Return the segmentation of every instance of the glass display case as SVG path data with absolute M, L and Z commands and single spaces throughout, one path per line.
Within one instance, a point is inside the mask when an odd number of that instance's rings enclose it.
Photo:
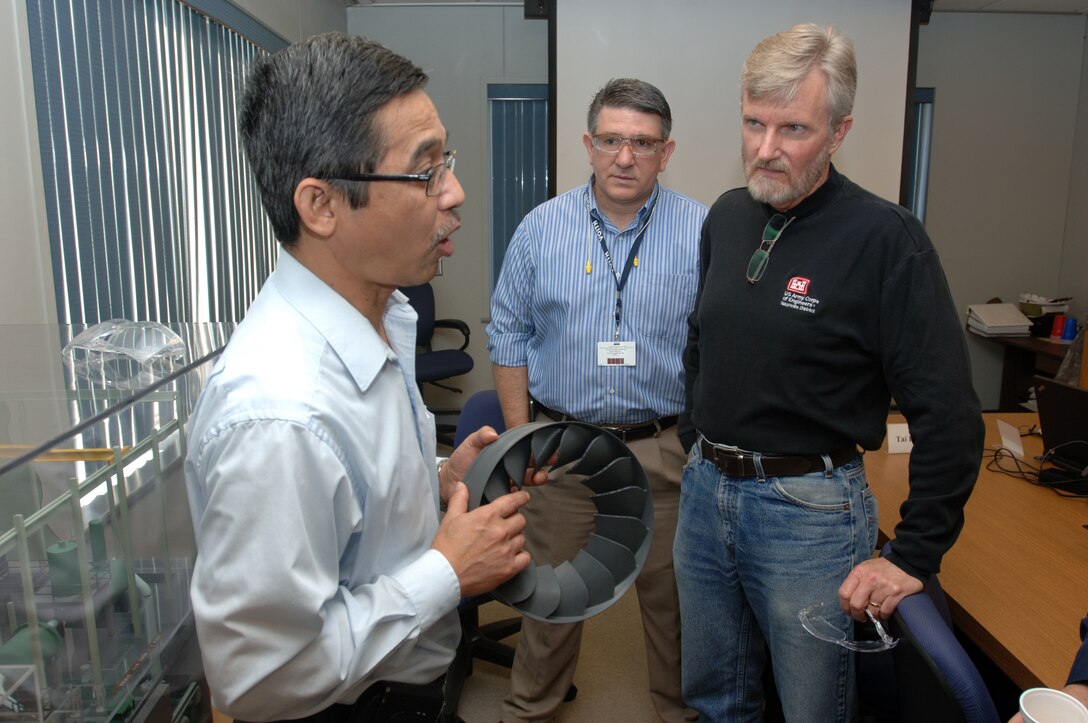
M 233 326 L 229 324 L 166 324 L 184 343 L 184 350 L 148 376 L 129 376 L 127 382 L 82 372 L 63 360 L 83 328 L 39 325 L 0 325 L 0 721 L 203 721 L 211 715 L 189 603 L 189 580 L 196 551 L 184 485 L 185 421 Z

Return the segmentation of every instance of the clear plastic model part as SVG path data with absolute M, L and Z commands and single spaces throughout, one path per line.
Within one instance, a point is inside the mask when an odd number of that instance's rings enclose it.
M 97 324 L 87 329 L 74 338 L 62 350 L 63 361 L 76 375 L 96 385 L 124 389 L 142 388 L 162 379 L 177 369 L 185 362 L 186 344 L 177 334 L 163 324 L 148 321 L 136 322 L 120 319 L 114 319 Z

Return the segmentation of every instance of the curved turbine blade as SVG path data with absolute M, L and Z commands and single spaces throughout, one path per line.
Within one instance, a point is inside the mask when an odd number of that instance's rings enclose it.
M 601 514 L 641 518 L 644 513 L 644 505 L 647 492 L 639 487 L 626 487 L 621 489 L 606 493 L 592 496 L 591 500 Z
M 510 492 L 510 480 L 502 469 L 497 468 L 488 481 L 483 492 L 483 498 L 485 502 L 490 502 Z M 522 487 L 519 482 L 517 487 Z
M 549 460 L 558 448 L 563 434 L 562 429 L 555 427 L 541 429 L 533 433 L 531 446 L 532 450 L 533 458 L 537 467 L 540 468 L 548 465 Z
M 616 458 L 595 474 L 582 480 L 582 484 L 590 488 L 594 493 L 601 494 L 614 491 L 626 487 L 636 485 L 638 481 L 635 472 L 635 459 L 629 456 Z
M 594 606 L 606 602 L 612 597 L 615 590 L 616 581 L 611 572 L 602 562 L 588 554 L 585 550 L 581 550 L 571 563 L 582 579 L 588 591 L 588 598 L 587 607 Z
M 637 552 L 649 532 L 648 528 L 638 519 L 634 517 L 602 515 L 596 515 L 595 520 L 595 534 L 606 539 L 624 546 L 633 553 Z
M 494 592 L 495 597 L 509 604 L 519 603 L 528 598 L 533 592 L 536 586 L 537 577 L 536 568 L 531 565 L 517 575 L 501 585 Z
M 592 533 L 588 539 L 586 547 L 584 551 L 604 565 L 611 573 L 614 580 L 622 580 L 635 571 L 637 566 L 635 555 L 626 547 L 618 543 L 610 541 Z
M 555 618 L 564 617 L 579 617 L 583 615 L 587 607 L 589 598 L 589 592 L 586 585 L 581 576 L 569 561 L 563 561 L 555 570 L 561 592 L 560 602 L 555 612 L 551 617 Z
M 599 431 L 587 425 L 577 424 L 569 424 L 564 429 L 557 453 L 558 457 L 553 467 L 559 467 L 580 458 Z
M 510 479 L 515 480 L 519 486 L 520 486 L 527 468 L 531 452 L 531 439 L 528 437 L 520 440 L 515 444 L 504 454 L 502 459 L 503 465 Z
M 559 605 L 561 596 L 560 584 L 554 568 L 548 565 L 541 565 L 536 568 L 536 579 L 535 588 L 530 596 L 524 600 L 519 608 L 523 613 L 537 619 L 545 620 L 554 613 Z
M 620 455 L 630 456 L 629 450 L 616 438 L 604 430 L 599 430 L 598 434 L 591 442 L 580 460 L 569 471 L 575 474 L 593 475 L 600 471 Z

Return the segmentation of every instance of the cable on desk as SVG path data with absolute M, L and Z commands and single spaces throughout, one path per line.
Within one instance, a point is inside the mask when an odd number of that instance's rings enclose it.
M 1011 451 L 1004 447 L 998 447 L 993 450 L 991 458 L 986 464 L 985 469 L 1028 482 L 1033 485 L 1048 488 L 1060 496 L 1074 498 L 1088 498 L 1088 492 L 1079 492 L 1062 489 L 1067 485 L 1079 483 L 1088 483 L 1088 478 L 1083 477 L 1079 478 L 1064 479 L 1054 482 L 1045 482 L 1041 480 L 1042 465 L 1050 459 L 1053 450 L 1048 450 L 1041 459 L 1041 463 L 1037 466 L 1016 457 Z
M 1041 468 L 1033 465 L 1017 457 L 1008 449 L 1004 446 L 993 449 L 991 458 L 986 465 L 987 470 L 999 473 L 1029 482 L 1037 485 Z

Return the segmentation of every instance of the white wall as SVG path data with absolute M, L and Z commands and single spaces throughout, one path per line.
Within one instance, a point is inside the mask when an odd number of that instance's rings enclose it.
M 1067 205 L 1067 212 L 1063 247 L 1056 294 L 1074 296 L 1071 311 L 1076 314 L 1082 324 L 1088 323 L 1088 203 L 1084 203 L 1088 196 L 1088 42 L 1084 42 L 1082 52 L 1082 60 L 1078 93 L 1077 122 L 1072 153 L 1072 164 Z M 1084 34 L 1088 38 L 1088 28 Z
M 854 126 L 834 160 L 837 167 L 861 185 L 890 200 L 898 202 L 909 35 L 910 3 L 902 0 L 781 0 L 759 4 L 744 0 L 688 0 L 664 5 L 658 0 L 557 0 L 558 83 L 558 189 L 565 189 L 586 181 L 590 172 L 581 137 L 586 128 L 585 115 L 591 96 L 611 77 L 630 76 L 651 82 L 663 91 L 672 108 L 677 148 L 661 181 L 708 204 L 725 190 L 745 184 L 740 161 L 739 78 L 743 61 L 759 39 L 803 21 L 837 25 L 855 44 L 859 70 Z M 632 23 L 634 17 L 648 22 Z
M 935 13 L 920 32 L 917 85 L 935 87 L 934 128 L 926 225 L 941 256 L 957 306 L 964 314 L 968 305 L 996 297 L 1015 302 L 1022 290 L 1046 295 L 1075 294 L 1078 312 L 1083 316 L 1088 273 L 1085 205 L 1088 110 L 1078 108 L 1078 98 L 1085 96 L 1084 16 Z M 984 408 L 997 408 L 1003 352 L 996 344 L 969 337 L 975 384 Z
M 0 265 L 0 324 L 27 324 L 56 323 L 57 316 L 46 218 L 28 40 L 25 0 L 0 0 L 0 66 L 6 69 L 0 76 L 0 98 L 4 98 L 7 109 L 0 118 L 0 215 L 4 219 L 3 240 L 3 261 Z M 318 32 L 346 29 L 346 10 L 341 0 L 235 0 L 236 4 L 289 40 L 294 41 Z
M 4 98 L 8 110 L 0 115 L 0 214 L 4 220 L 3 239 L 3 261 L 0 265 L 0 324 L 28 323 L 32 324 L 55 323 L 57 318 L 44 205 L 44 189 L 42 181 L 30 60 L 25 2 L 21 0 L 4 0 L 0 16 L 0 66 L 8 69 L 0 75 L 0 98 Z
M 426 7 L 371 5 L 348 8 L 348 32 L 378 41 L 415 62 L 431 76 L 426 90 L 435 103 L 450 138 L 450 146 L 458 151 L 456 174 L 465 191 L 461 229 L 452 237 L 456 254 L 444 262 L 444 274 L 433 281 L 438 318 L 460 318 L 471 326 L 470 352 L 476 363 L 473 372 L 455 381 L 467 393 L 493 386 L 485 330 L 489 307 L 489 164 L 487 89 L 489 83 L 547 83 L 547 21 L 524 18 L 524 5 L 519 2 L 505 6 L 468 3 Z M 467 396 L 448 394 L 439 389 L 426 388 L 427 401 L 432 407 L 459 406 Z M 445 348 L 461 337 L 455 334 L 436 339 L 436 348 Z
M 289 42 L 296 42 L 315 34 L 333 31 L 346 32 L 346 10 L 343 0 L 229 0 L 234 4 L 241 8 Z

